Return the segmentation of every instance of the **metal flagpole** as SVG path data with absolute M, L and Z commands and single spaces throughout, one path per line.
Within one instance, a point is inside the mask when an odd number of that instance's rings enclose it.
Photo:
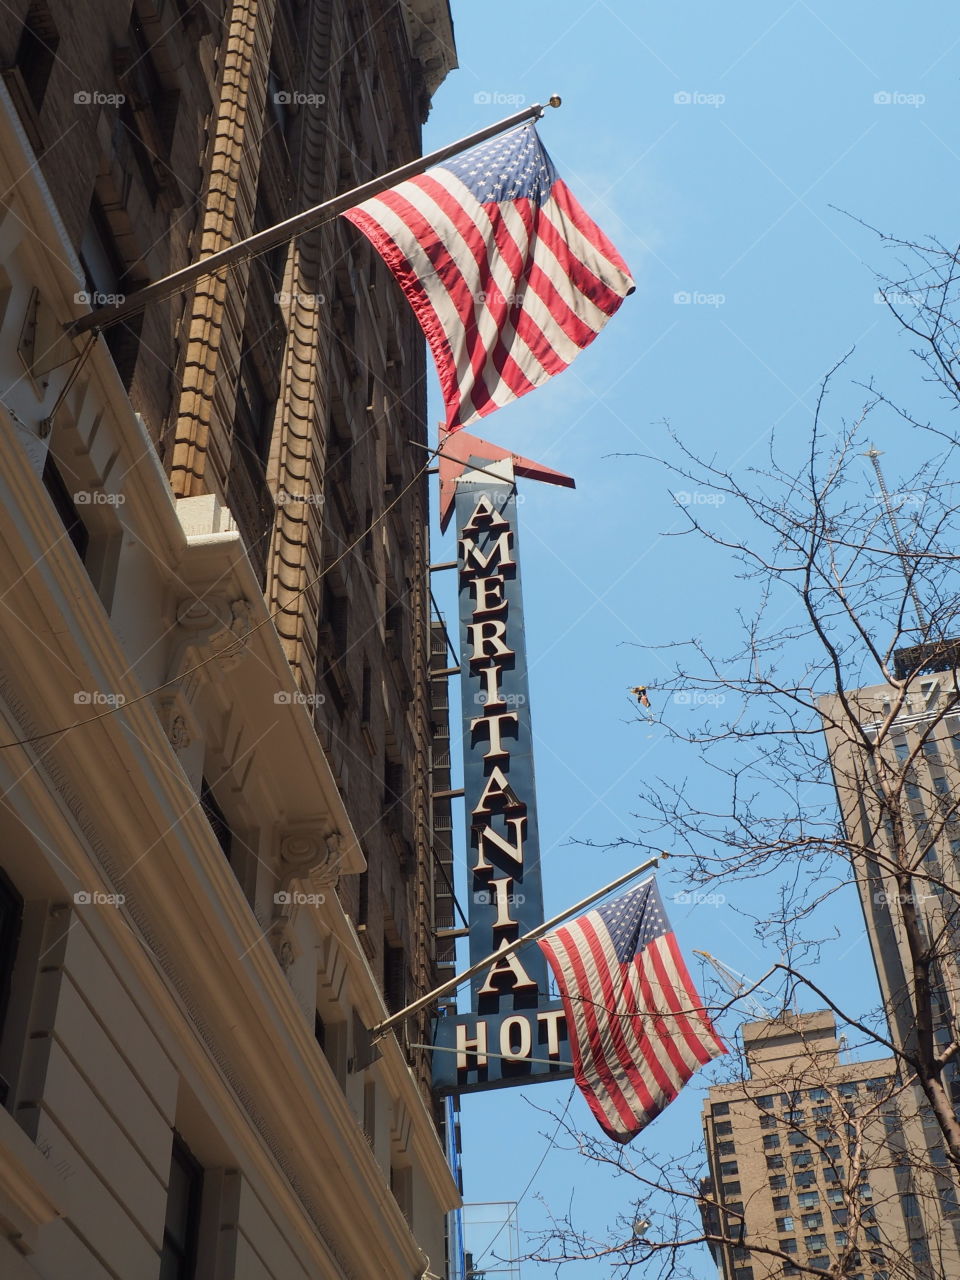
M 369 1030 L 370 1044 L 374 1043 L 407 1018 L 448 992 L 455 989 L 479 972 L 537 938 L 572 915 L 585 909 L 609 893 L 625 884 L 638 875 L 657 867 L 660 858 L 653 858 L 644 863 L 545 922 L 537 926 L 501 949 L 490 954 Z M 665 852 L 659 857 L 668 857 Z
M 545 107 L 537 103 L 479 131 L 397 168 L 381 176 L 300 213 L 276 225 L 187 266 L 126 296 L 122 303 L 102 306 L 66 326 L 67 333 L 74 335 L 106 327 L 140 311 L 151 302 L 164 300 L 183 290 L 200 278 L 214 273 L 240 260 L 278 245 L 405 179 L 419 175 L 427 169 L 510 128 L 543 116 Z M 561 98 L 554 94 L 548 101 L 553 108 L 561 105 Z

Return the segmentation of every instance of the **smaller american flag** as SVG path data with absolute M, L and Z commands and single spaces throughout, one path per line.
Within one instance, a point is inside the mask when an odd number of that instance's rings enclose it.
M 346 211 L 343 215 L 366 236 L 399 282 L 429 342 L 437 368 L 446 409 L 446 429 L 453 432 L 531 391 L 565 368 L 590 344 L 635 286 L 624 260 L 559 177 L 532 123 L 480 144 Z
M 576 1082 L 603 1130 L 616 1142 L 629 1142 L 672 1101 L 699 1066 L 728 1051 L 714 1029 L 690 977 L 665 914 L 655 881 L 651 879 L 625 894 L 590 911 L 539 940 L 555 976 L 564 1007 L 573 1056 Z

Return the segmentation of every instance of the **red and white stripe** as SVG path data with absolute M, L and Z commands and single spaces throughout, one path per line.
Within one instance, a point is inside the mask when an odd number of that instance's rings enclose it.
M 440 166 L 366 201 L 344 214 L 371 242 L 399 282 L 415 312 L 431 348 L 439 374 L 449 431 L 457 430 L 534 389 L 565 368 L 596 336 L 634 286 L 627 267 L 613 245 L 559 179 L 539 211 L 528 199 L 481 204 L 456 175 Z
M 539 941 L 556 978 L 565 1010 L 577 1084 L 603 1130 L 618 1143 L 630 1141 L 672 1101 L 697 1068 L 726 1051 L 703 1008 L 671 931 L 658 936 L 628 963 L 620 964 L 602 917 L 594 910 Z

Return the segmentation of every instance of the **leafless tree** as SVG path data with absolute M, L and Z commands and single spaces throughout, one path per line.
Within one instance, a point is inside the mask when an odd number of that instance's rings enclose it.
M 557 1216 L 539 1243 L 536 1257 L 557 1261 L 604 1258 L 617 1274 L 684 1276 L 686 1246 L 706 1242 L 725 1255 L 732 1276 L 734 1250 L 751 1258 L 757 1279 L 786 1273 L 940 1280 L 957 1264 L 947 1262 L 960 1193 L 960 618 L 960 332 L 960 250 L 883 239 L 900 263 L 880 287 L 938 396 L 937 420 L 926 421 L 899 408 L 878 384 L 867 385 L 853 421 L 836 423 L 829 402 L 844 362 L 824 380 L 806 444 L 772 438 L 764 465 L 737 470 L 695 454 L 674 434 L 670 457 L 643 457 L 643 466 L 661 466 L 689 538 L 724 555 L 754 606 L 740 614 L 740 640 L 724 655 L 706 634 L 655 648 L 664 676 L 645 685 L 652 710 L 638 713 L 695 754 L 700 775 L 689 781 L 672 774 L 650 779 L 637 809 L 637 846 L 649 852 L 670 849 L 690 890 L 707 891 L 762 877 L 767 908 L 751 917 L 757 935 L 776 956 L 784 1012 L 803 983 L 869 1055 L 890 1061 L 888 1084 L 873 1110 L 843 1120 L 845 1224 L 822 1259 L 784 1255 L 775 1237 L 746 1240 L 720 1187 L 704 1199 L 702 1149 L 663 1161 L 641 1140 L 635 1153 L 563 1128 L 584 1156 L 631 1182 L 630 1207 L 611 1234 L 591 1240 L 569 1215 Z M 853 882 L 878 952 L 884 1006 L 867 1012 L 851 1008 L 843 985 L 818 970 L 822 910 L 830 897 Z M 861 1165 L 899 1169 L 898 1193 L 921 1197 L 938 1229 L 909 1249 L 889 1231 L 882 1240 L 858 1201 L 853 1142 Z M 888 488 L 871 455 L 874 414 L 895 410 L 900 434 L 909 433 L 913 471 Z M 811 1147 L 837 1145 L 807 1125 L 802 1134 Z M 702 768 L 712 772 L 712 786 L 702 787 Z M 875 1244 L 885 1261 L 870 1261 Z

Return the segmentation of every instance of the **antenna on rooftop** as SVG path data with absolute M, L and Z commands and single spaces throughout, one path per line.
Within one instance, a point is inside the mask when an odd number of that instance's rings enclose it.
M 763 988 L 756 988 L 754 983 L 745 975 L 731 968 L 706 951 L 694 949 L 694 954 L 699 955 L 714 968 L 724 985 L 740 1004 L 745 1005 L 753 1019 L 759 1021 L 772 1021 L 775 1016 L 770 1007 L 766 1006 L 752 994 L 752 989 L 758 990 L 772 1001 L 774 997 Z
M 879 461 L 882 452 L 873 446 L 863 455 L 871 460 L 875 471 L 882 501 L 897 554 L 900 559 L 907 587 L 914 609 L 922 636 L 926 637 L 928 625 L 927 618 L 916 588 L 908 550 L 903 540 L 893 503 Z

